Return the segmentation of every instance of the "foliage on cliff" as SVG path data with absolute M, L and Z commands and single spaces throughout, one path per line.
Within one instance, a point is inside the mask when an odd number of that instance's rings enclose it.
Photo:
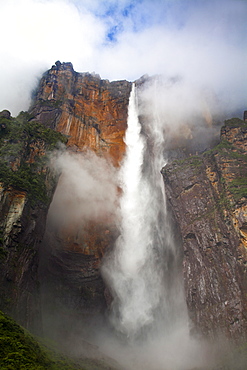
M 18 325 L 10 318 L 6 316 L 1 312 L 0 313 L 0 366 L 2 370 L 9 369 L 15 370 L 20 369 L 38 370 L 49 369 L 68 369 L 71 367 L 63 367 L 61 363 L 58 367 L 48 356 L 48 355 L 32 337 L 22 328 Z
M 232 206 L 240 202 L 245 202 L 247 198 L 247 159 L 246 144 L 247 122 L 237 118 L 232 118 L 225 121 L 225 125 L 221 129 L 221 142 L 211 150 L 204 153 L 204 158 L 214 157 L 217 163 L 221 163 L 220 167 L 224 168 L 224 170 L 220 172 L 221 181 L 223 186 L 222 188 L 227 198 L 229 193 L 232 198 Z M 229 172 L 228 176 L 224 175 L 228 166 L 227 172 Z
M 31 118 L 27 112 L 21 112 L 18 117 L 14 118 L 10 117 L 0 116 L 0 180 L 6 189 L 10 186 L 17 189 L 26 191 L 29 197 L 33 201 L 45 201 L 47 196 L 45 181 L 46 177 L 46 153 L 56 147 L 59 142 L 65 143 L 67 140 L 63 135 L 48 128 L 37 122 L 30 120 Z
M 92 360 L 85 358 L 86 359 L 73 360 L 65 356 L 54 350 L 49 349 L 45 346 L 33 338 L 26 330 L 21 327 L 13 320 L 0 311 L 0 366 L 1 370 L 82 370 L 104 369 L 113 370 L 113 368 L 103 362 L 103 360 Z
M 227 126 L 236 127 L 238 128 L 239 126 L 243 126 L 247 127 L 247 122 L 237 117 L 235 117 L 225 120 L 225 125 Z

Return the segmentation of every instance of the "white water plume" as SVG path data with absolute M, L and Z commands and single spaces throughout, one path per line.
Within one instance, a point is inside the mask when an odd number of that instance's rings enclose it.
M 111 255 L 107 257 L 102 270 L 103 275 L 109 286 L 113 297 L 111 319 L 116 329 L 130 338 L 137 338 L 146 328 L 152 329 L 161 325 L 167 330 L 177 308 L 172 302 L 171 290 L 176 286 L 176 295 L 181 296 L 177 283 L 177 277 L 169 271 L 176 268 L 177 259 L 167 219 L 163 188 L 163 183 L 160 173 L 162 157 L 162 140 L 153 126 L 151 144 L 147 142 L 145 127 L 140 124 L 138 117 L 138 106 L 136 88 L 134 83 L 129 101 L 128 118 L 128 126 L 125 139 L 126 145 L 126 154 L 121 171 L 121 182 L 123 192 L 120 203 L 121 218 L 120 235 L 116 242 L 115 249 Z

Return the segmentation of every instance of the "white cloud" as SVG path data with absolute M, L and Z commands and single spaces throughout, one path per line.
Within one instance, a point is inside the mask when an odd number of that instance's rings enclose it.
M 0 31 L 3 36 L 1 44 L 0 73 L 1 88 L 0 103 L 1 109 L 7 108 L 11 110 L 13 114 L 17 114 L 19 110 L 24 110 L 28 108 L 30 95 L 30 91 L 35 85 L 37 77 L 54 63 L 58 59 L 65 61 L 71 61 L 76 64 L 82 61 L 87 69 L 90 65 L 90 61 L 98 47 L 105 32 L 105 28 L 102 22 L 98 22 L 94 15 L 85 10 L 79 13 L 76 7 L 71 3 L 61 0 L 44 1 L 32 0 L 12 0 L 0 4 L 1 19 L 0 26 Z
M 92 1 L 84 0 L 9 0 L 9 2 L 0 1 L 0 12 L 1 16 L 0 31 L 2 35 L 0 62 L 0 81 L 1 85 L 0 102 L 0 109 L 9 109 L 15 114 L 28 108 L 31 90 L 35 85 L 38 77 L 57 60 L 71 61 L 78 72 L 86 71 L 99 73 L 102 78 L 135 80 L 144 74 L 163 73 L 168 76 L 181 74 L 192 86 L 209 87 L 222 94 L 224 100 L 231 103 L 234 110 L 237 105 L 243 107 L 247 91 L 247 85 L 245 69 L 247 60 L 246 51 L 246 29 L 247 3 L 241 0 L 217 1 L 197 1 L 143 0 L 132 2 L 125 0 Z M 114 42 L 110 42 L 106 35 L 113 31 Z

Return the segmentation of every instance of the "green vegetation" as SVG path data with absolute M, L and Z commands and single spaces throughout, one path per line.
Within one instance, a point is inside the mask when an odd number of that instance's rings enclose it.
M 0 369 L 5 370 L 81 370 L 114 369 L 102 361 L 104 360 L 99 360 L 81 359 L 77 361 L 61 354 L 57 351 L 49 349 L 44 345 L 35 340 L 28 332 L 17 324 L 10 318 L 0 311 Z
M 57 353 L 50 351 L 40 344 L 26 331 L 18 325 L 10 318 L 5 315 L 0 311 L 0 366 L 1 370 L 17 370 L 21 369 L 38 370 L 66 370 L 83 369 L 80 365 Z
M 247 155 L 243 153 L 242 154 L 240 149 L 233 148 L 235 146 L 226 140 L 221 140 L 221 142 L 213 148 L 203 153 L 203 156 L 209 156 L 214 155 L 218 153 L 223 157 L 225 158 L 238 160 L 242 161 L 247 162 Z
M 183 159 L 177 159 L 173 161 L 173 165 L 174 165 L 172 172 L 175 173 L 180 170 L 183 169 L 189 168 L 193 169 L 196 174 L 200 168 L 203 164 L 203 159 L 196 155 L 192 155 L 194 156 L 190 156 Z
M 247 155 L 236 151 L 230 151 L 228 154 L 229 157 L 233 159 L 238 159 L 242 161 L 247 162 Z
M 41 106 L 46 106 L 54 108 L 58 108 L 62 105 L 63 101 L 61 100 L 57 100 L 53 99 L 47 100 L 39 99 L 38 101 L 38 105 Z
M 244 197 L 247 198 L 247 176 L 243 177 L 240 177 L 236 178 L 230 182 L 229 186 L 229 190 L 233 195 L 236 201 L 237 201 Z
M 230 118 L 232 119 L 225 120 L 225 125 L 227 126 L 236 127 L 243 126 L 247 126 L 247 125 L 246 121 L 243 120 L 239 118 Z
M 57 145 L 58 141 L 65 143 L 67 142 L 67 140 L 62 134 L 57 132 L 42 125 L 37 122 L 33 121 L 35 122 L 28 122 L 25 126 L 24 131 L 31 140 L 36 139 L 43 140 L 49 145 L 50 149 Z
M 222 155 L 226 154 L 227 156 L 230 153 L 232 153 L 233 145 L 226 140 L 224 140 L 222 139 L 218 145 L 217 145 L 211 149 L 204 152 L 203 155 L 206 156 L 214 154 L 219 153 Z
M 219 199 L 216 203 L 216 208 L 223 213 L 223 217 L 224 215 L 224 210 L 227 209 L 229 210 L 231 208 L 231 204 L 229 198 L 227 197 L 225 188 L 223 188 L 222 192 L 220 194 Z
M 217 149 L 215 150 L 220 151 L 227 149 L 228 150 L 232 150 L 232 145 L 229 141 L 222 139 L 219 144 L 214 147 L 213 149 Z
M 238 176 L 231 181 L 227 181 L 223 178 L 221 178 L 221 182 L 223 186 L 223 194 L 221 197 L 219 204 L 226 208 L 230 207 L 230 204 L 226 194 L 227 189 L 231 193 L 235 201 L 238 202 L 242 198 L 247 196 L 247 179 L 246 172 L 247 156 L 245 152 L 239 148 L 236 147 L 231 143 L 226 140 L 221 140 L 221 142 L 210 150 L 204 152 L 203 156 L 212 156 L 218 153 L 222 157 L 226 159 L 231 166 L 235 166 L 236 170 L 237 168 L 236 176 Z M 225 121 L 226 126 L 230 126 L 231 128 L 235 128 L 243 127 L 247 128 L 246 122 L 238 118 L 233 118 Z
M 178 160 L 173 161 L 178 164 L 183 166 L 184 164 L 187 167 L 192 166 L 196 166 L 194 167 L 201 166 L 202 164 L 202 160 L 199 156 L 193 155 L 195 156 L 191 156 L 184 159 Z
M 45 181 L 46 177 L 45 168 L 46 156 L 44 155 L 46 151 L 50 151 L 55 148 L 59 142 L 66 143 L 67 139 L 60 133 L 54 131 L 35 121 L 30 121 L 30 115 L 26 112 L 21 112 L 17 118 L 11 118 L 0 117 L 0 180 L 6 188 L 10 186 L 20 190 L 26 191 L 30 199 L 34 202 L 40 201 L 47 202 L 47 194 Z M 30 160 L 31 154 L 33 158 Z
M 0 168 L 0 181 L 3 182 L 6 188 L 10 186 L 17 189 L 26 191 L 31 201 L 31 203 L 35 203 L 37 201 L 41 201 L 45 204 L 48 200 L 45 179 L 45 173 L 38 173 L 34 171 L 34 165 L 30 164 L 23 163 L 17 171 L 14 171 L 9 167 L 5 164 L 2 164 Z
M 32 337 L 28 334 L 12 320 L 0 312 L 0 368 L 3 370 L 8 370 L 27 369 L 34 370 L 53 369 L 50 367 L 51 363 L 47 356 L 41 349 L 38 344 L 34 341 Z

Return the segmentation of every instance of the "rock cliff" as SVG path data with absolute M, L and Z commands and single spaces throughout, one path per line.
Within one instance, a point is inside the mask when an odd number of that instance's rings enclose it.
M 92 74 L 75 72 L 71 63 L 63 63 L 57 62 L 42 78 L 35 94 L 33 103 L 29 112 L 32 118 L 45 126 L 60 132 L 68 138 L 67 151 L 82 158 L 87 155 L 87 150 L 94 151 L 98 157 L 104 158 L 115 167 L 119 166 L 125 151 L 124 137 L 127 124 L 127 116 L 129 96 L 131 88 L 131 83 L 127 81 L 118 81 L 110 82 Z M 100 217 L 85 219 L 71 217 L 67 222 L 62 222 L 55 227 L 49 222 L 41 253 L 40 276 L 42 293 L 43 313 L 49 323 L 52 316 L 55 323 L 53 313 L 59 310 L 68 322 L 73 315 L 84 315 L 96 313 L 105 309 L 107 293 L 100 274 L 100 263 L 106 249 L 111 247 L 116 237 L 116 222 L 109 213 L 106 206 Z M 68 213 L 75 200 L 64 197 L 66 174 L 63 172 L 57 187 L 56 195 L 60 194 L 58 203 L 54 197 L 53 208 L 59 208 L 61 213 Z M 78 203 L 74 207 L 82 208 L 92 207 L 85 201 L 79 201 L 80 195 L 78 194 Z M 66 191 L 74 192 L 73 188 L 69 187 Z M 103 167 L 99 168 L 97 172 L 104 171 Z M 78 178 L 78 182 L 83 180 Z
M 184 256 L 183 266 L 186 298 L 190 316 L 196 330 L 207 335 L 214 335 L 220 332 L 233 338 L 238 338 L 246 335 L 246 313 L 247 303 L 246 290 L 247 286 L 246 273 L 247 252 L 246 248 L 247 194 L 247 154 L 246 150 L 247 140 L 247 123 L 238 119 L 227 120 L 221 130 L 221 139 L 219 144 L 212 149 L 197 156 L 190 156 L 181 160 L 175 160 L 162 169 L 168 198 L 181 232 L 183 242 Z
M 38 278 L 39 249 L 44 235 L 47 213 L 54 190 L 54 181 L 47 164 L 47 152 L 53 148 L 58 141 L 65 141 L 61 135 L 35 122 L 30 123 L 28 114 L 23 112 L 15 119 L 4 111 L 0 115 L 0 307 L 23 325 L 35 331 L 39 331 L 40 317 L 39 287 Z
M 113 161 L 114 165 L 118 165 L 122 158 L 125 149 L 125 145 L 123 140 L 127 122 L 127 113 L 128 101 L 131 88 L 131 83 L 127 81 L 114 81 L 102 80 L 98 75 L 94 75 L 87 73 L 79 73 L 75 72 L 71 63 L 57 63 L 44 75 L 36 92 L 34 102 L 30 112 L 33 117 L 44 125 L 62 133 L 68 137 L 68 147 L 80 151 L 88 149 L 93 150 L 99 155 L 108 156 Z

